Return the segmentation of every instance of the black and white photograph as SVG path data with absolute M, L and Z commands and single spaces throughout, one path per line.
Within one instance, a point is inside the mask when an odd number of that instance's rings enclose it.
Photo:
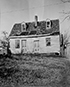
M 0 0 L 0 87 L 70 87 L 70 0 Z

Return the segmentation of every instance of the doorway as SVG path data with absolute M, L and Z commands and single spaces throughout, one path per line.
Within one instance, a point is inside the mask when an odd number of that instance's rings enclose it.
M 26 44 L 27 43 L 26 40 L 22 40 L 21 43 L 21 47 L 22 51 L 21 49 L 22 54 L 27 53 Z
M 34 43 L 34 47 L 33 52 L 35 53 L 39 53 L 39 40 L 35 40 Z

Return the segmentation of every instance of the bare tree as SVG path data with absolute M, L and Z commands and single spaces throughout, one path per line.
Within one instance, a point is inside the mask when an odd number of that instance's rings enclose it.
M 10 48 L 9 40 L 8 35 L 9 34 L 5 31 L 2 32 L 3 36 L 2 43 L 3 47 L 3 50 L 4 48 L 7 54 L 7 56 L 11 57 L 11 52 L 9 48 Z
M 63 45 L 66 45 L 66 47 L 69 43 L 70 35 L 68 35 L 68 32 L 66 32 L 63 37 Z
M 4 31 L 1 33 L 5 36 L 3 36 L 4 40 L 8 40 L 8 32 Z
M 3 39 L 1 40 L 2 42 L 2 44 L 4 48 L 7 47 L 8 43 L 8 33 L 5 31 L 2 32 L 3 36 Z
M 70 0 L 60 0 L 64 3 L 70 3 Z
M 66 31 L 63 36 L 63 48 L 65 51 L 68 45 L 69 44 L 70 44 L 69 40 L 70 38 L 70 32 L 69 34 L 70 30 L 69 32 L 70 25 L 68 29 L 66 29 Z M 62 12 L 59 12 L 64 15 L 64 17 L 62 21 L 60 22 L 63 23 L 66 19 L 70 21 L 70 10 L 68 11 L 63 10 Z M 62 3 L 66 4 L 70 3 L 70 0 L 61 0 Z
M 67 49 L 67 48 L 70 43 L 69 39 L 70 41 L 70 34 L 68 32 L 70 31 L 68 31 L 64 34 L 63 39 L 63 53 L 66 57 L 68 53 L 66 52 L 68 52 Z

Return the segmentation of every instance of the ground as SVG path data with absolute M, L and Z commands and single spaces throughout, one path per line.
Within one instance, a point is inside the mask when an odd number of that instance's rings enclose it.
M 66 57 L 52 56 L 36 55 L 23 55 L 19 54 L 21 55 L 12 55 L 12 57 L 2 56 L 0 59 L 0 87 L 70 87 L 70 62 Z

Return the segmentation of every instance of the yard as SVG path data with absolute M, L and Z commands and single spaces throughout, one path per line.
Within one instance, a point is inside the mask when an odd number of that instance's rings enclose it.
M 9 58 L 9 57 L 2 56 L 0 59 L 0 87 L 70 87 L 70 62 L 67 58 L 63 57 L 48 56 L 38 55 L 11 55 L 13 56 Z

